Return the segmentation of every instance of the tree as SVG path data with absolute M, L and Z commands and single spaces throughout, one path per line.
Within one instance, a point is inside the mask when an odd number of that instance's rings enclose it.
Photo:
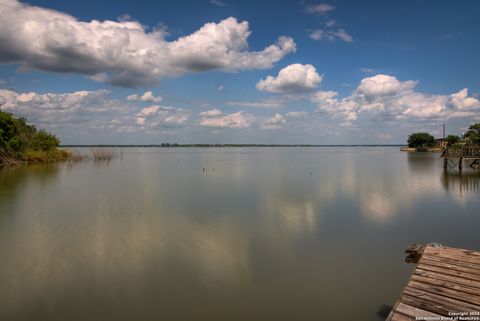
M 409 147 L 415 148 L 420 147 L 432 147 L 436 145 L 436 141 L 434 137 L 428 133 L 421 132 L 419 133 L 414 133 L 410 135 L 408 139 L 408 143 Z
M 455 135 L 448 135 L 446 138 L 446 140 L 449 146 L 452 145 L 453 145 L 460 141 L 460 137 L 459 137 Z
M 476 124 L 471 125 L 468 130 L 465 134 L 465 138 L 467 139 L 469 143 L 474 144 L 480 145 L 480 123 L 476 123 Z
M 54 149 L 59 146 L 59 141 L 57 137 L 49 133 L 44 130 L 39 130 L 41 131 L 36 132 L 31 139 L 30 143 L 30 147 L 34 150 L 48 151 Z

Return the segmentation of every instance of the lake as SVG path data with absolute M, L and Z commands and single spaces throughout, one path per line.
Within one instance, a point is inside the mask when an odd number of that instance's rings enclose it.
M 460 248 L 480 249 L 480 175 L 466 170 L 461 176 L 455 171 L 445 174 L 439 153 L 401 153 L 398 147 L 253 148 L 132 148 L 114 149 L 120 156 L 109 162 L 92 162 L 34 165 L 0 170 L 0 320 L 103 320 L 381 320 L 377 313 L 382 304 L 393 305 L 398 298 L 414 266 L 404 263 L 404 250 L 409 244 L 435 242 Z

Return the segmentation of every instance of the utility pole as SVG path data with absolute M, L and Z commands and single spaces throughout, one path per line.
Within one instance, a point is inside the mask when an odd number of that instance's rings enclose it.
M 445 141 L 445 132 L 446 126 L 447 125 L 443 124 L 443 138 Z

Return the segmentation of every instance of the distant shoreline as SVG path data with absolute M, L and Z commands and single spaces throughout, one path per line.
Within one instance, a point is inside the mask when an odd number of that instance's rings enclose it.
M 64 148 L 73 147 L 93 147 L 106 148 L 111 147 L 118 148 L 116 147 L 129 148 L 141 147 L 156 148 L 176 148 L 185 147 L 206 148 L 213 147 L 217 148 L 236 147 L 400 147 L 405 145 L 399 144 L 362 144 L 322 145 L 298 144 L 164 144 L 156 145 L 158 144 L 135 145 L 111 144 L 98 144 L 88 145 L 73 144 L 69 145 L 59 145 Z

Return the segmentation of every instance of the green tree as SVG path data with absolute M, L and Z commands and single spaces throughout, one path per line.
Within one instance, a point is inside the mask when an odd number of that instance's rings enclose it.
M 465 134 L 465 138 L 467 139 L 469 143 L 473 144 L 480 145 L 480 123 L 476 123 L 476 124 L 471 125 L 468 130 Z
M 460 137 L 459 137 L 455 135 L 448 135 L 446 138 L 446 140 L 449 146 L 452 145 L 453 145 L 460 141 Z
M 40 130 L 33 135 L 30 142 L 30 146 L 28 146 L 34 150 L 38 150 L 47 151 L 54 149 L 59 146 L 59 141 L 57 137 L 43 130 Z
M 58 138 L 44 130 L 37 131 L 35 126 L 27 124 L 26 119 L 13 117 L 11 114 L 0 110 L 0 167 L 20 161 L 44 161 L 63 160 L 68 157 L 68 152 L 57 149 L 59 142 Z
M 20 153 L 24 151 L 30 147 L 29 145 L 32 138 L 36 132 L 36 127 L 27 124 L 25 118 L 15 118 L 9 113 L 4 112 L 0 110 L 0 148 L 7 152 L 12 153 Z
M 436 141 L 434 137 L 428 133 L 421 132 L 419 133 L 414 133 L 409 136 L 408 141 L 408 146 L 411 147 L 415 148 L 420 147 L 432 147 L 436 145 Z

